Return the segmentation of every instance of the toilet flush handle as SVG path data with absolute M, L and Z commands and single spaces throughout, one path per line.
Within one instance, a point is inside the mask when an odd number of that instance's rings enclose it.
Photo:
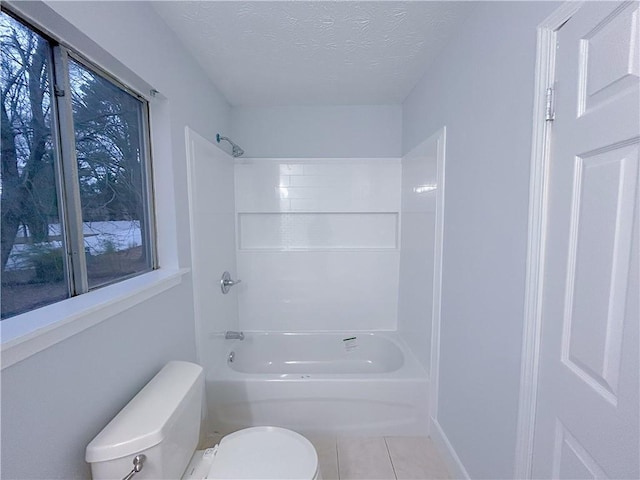
M 133 460 L 133 464 L 134 466 L 132 470 L 128 475 L 123 478 L 123 480 L 130 480 L 134 475 L 142 470 L 145 459 L 146 461 L 146 457 L 144 454 L 140 454 L 135 456 Z

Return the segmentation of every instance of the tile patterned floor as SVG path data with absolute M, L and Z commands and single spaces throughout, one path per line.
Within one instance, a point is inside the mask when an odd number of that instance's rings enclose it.
M 444 463 L 430 439 L 426 437 L 320 437 L 308 436 L 317 449 L 323 480 L 430 480 L 451 478 Z

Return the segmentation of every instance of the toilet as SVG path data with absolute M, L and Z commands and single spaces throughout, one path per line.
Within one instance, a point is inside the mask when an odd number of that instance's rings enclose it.
M 205 450 L 196 450 L 200 434 L 201 416 L 204 398 L 204 374 L 201 366 L 189 362 L 173 361 L 167 364 L 117 415 L 87 446 L 85 459 L 91 466 L 93 480 L 113 479 L 148 480 L 166 479 L 255 480 L 321 480 L 317 454 L 314 447 L 305 437 L 291 430 L 271 426 L 251 427 L 227 435 L 216 445 Z

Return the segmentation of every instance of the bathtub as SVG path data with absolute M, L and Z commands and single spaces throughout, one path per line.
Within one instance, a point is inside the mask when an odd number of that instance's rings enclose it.
M 304 434 L 399 435 L 426 435 L 428 422 L 428 381 L 426 373 L 402 340 L 392 332 L 363 333 L 277 333 L 245 332 L 245 340 L 225 340 L 223 350 L 212 365 L 207 366 L 207 402 L 209 431 L 222 435 L 253 425 L 274 425 L 292 429 Z

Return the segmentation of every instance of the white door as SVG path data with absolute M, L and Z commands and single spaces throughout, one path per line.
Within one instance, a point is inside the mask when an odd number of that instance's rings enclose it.
M 548 189 L 539 381 L 534 444 L 533 477 L 573 479 L 600 478 L 640 478 L 639 457 L 639 329 L 638 231 L 639 137 L 639 3 L 586 2 L 558 32 L 555 93 L 556 109 L 553 125 Z

